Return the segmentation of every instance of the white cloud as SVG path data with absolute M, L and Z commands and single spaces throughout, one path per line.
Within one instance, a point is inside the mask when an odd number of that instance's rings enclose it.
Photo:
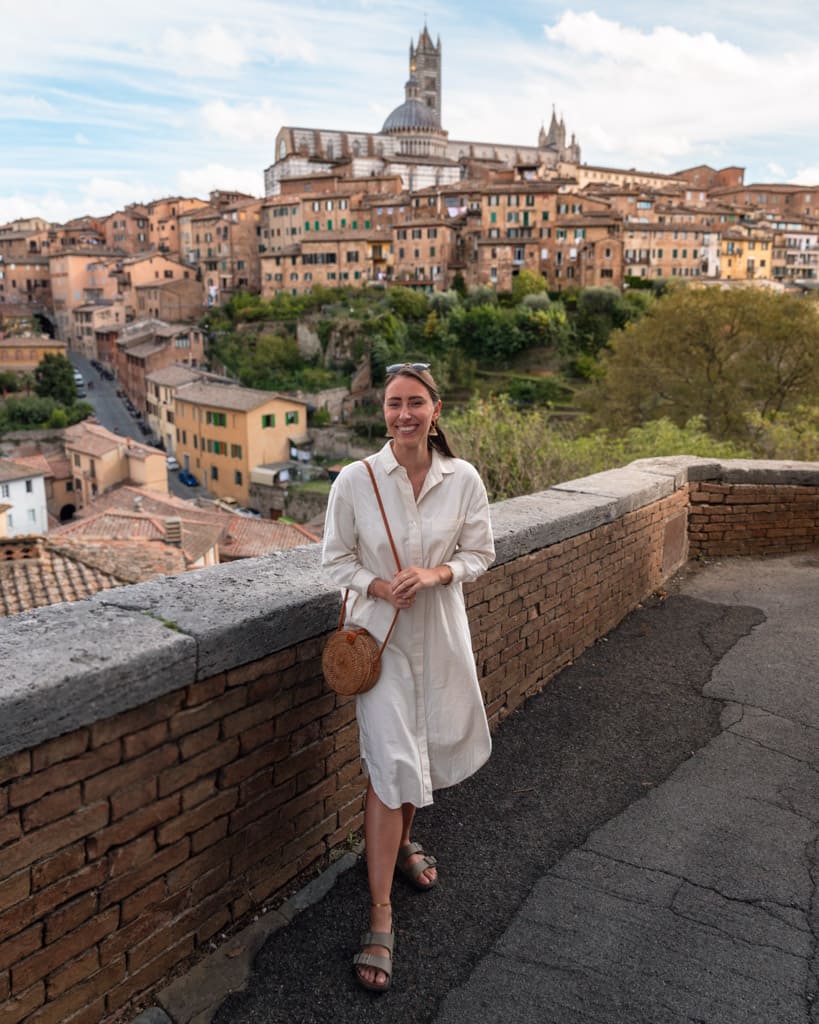
M 790 180 L 792 184 L 814 186 L 819 182 L 819 165 L 801 168 Z
M 6 95 L 0 97 L 0 118 L 27 120 L 50 120 L 54 118 L 57 112 L 55 107 L 43 99 L 33 96 L 18 96 Z
M 244 144 L 266 143 L 272 147 L 276 132 L 285 121 L 285 113 L 268 99 L 264 99 L 259 102 L 229 104 L 222 100 L 215 101 L 204 105 L 200 110 L 207 132 L 214 132 L 222 138 Z
M 74 140 L 75 144 L 84 146 L 86 145 L 90 145 L 90 140 L 86 134 L 79 132 L 74 135 Z
M 785 179 L 787 176 L 787 171 L 779 162 L 769 162 L 767 165 L 768 172 L 772 179 Z
M 540 66 L 543 54 L 531 55 L 529 74 L 568 98 L 567 117 L 584 147 L 584 158 L 589 158 L 589 140 L 593 140 L 596 160 L 607 159 L 656 170 L 673 170 L 686 162 L 687 156 L 711 150 L 716 157 L 734 150 L 748 137 L 775 136 L 787 130 L 809 133 L 819 132 L 819 110 L 811 99 L 819 89 L 819 48 L 809 40 L 800 54 L 773 51 L 764 55 L 751 54 L 709 32 L 693 34 L 662 25 L 644 32 L 590 12 L 565 12 L 553 26 L 544 26 L 548 52 L 560 65 L 561 77 Z
M 207 75 L 214 72 L 235 71 L 248 60 L 247 51 L 241 42 L 226 31 L 221 25 L 212 24 L 198 32 L 183 32 L 175 28 L 166 28 L 160 43 L 160 50 L 170 57 L 175 71 L 182 75 Z
M 203 167 L 181 170 L 178 175 L 178 183 L 180 194 L 206 198 L 211 191 L 217 189 L 241 191 L 254 196 L 261 196 L 263 192 L 262 173 L 260 169 L 244 167 L 231 167 L 216 163 L 211 163 Z

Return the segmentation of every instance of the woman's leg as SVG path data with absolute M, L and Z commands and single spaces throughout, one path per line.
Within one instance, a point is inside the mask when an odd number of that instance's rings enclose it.
M 416 807 L 410 803 L 406 803 L 401 806 L 402 822 L 402 830 L 400 842 L 400 846 L 404 846 L 411 842 L 410 834 L 416 810 Z M 426 884 L 431 886 L 437 878 L 437 871 L 435 867 L 430 867 L 420 874 L 417 881 L 422 885 Z M 416 854 L 408 857 L 408 864 L 412 864 L 421 859 L 421 854 Z
M 392 918 L 390 902 L 390 894 L 398 849 L 401 839 L 403 825 L 401 808 L 390 809 L 375 794 L 372 784 L 368 782 L 364 822 L 368 879 L 371 899 L 370 930 L 388 932 L 392 930 Z M 384 972 L 372 967 L 359 966 L 357 970 L 362 978 L 372 984 L 381 986 L 386 984 L 387 978 Z M 366 951 L 385 956 L 388 952 L 381 946 L 364 947 Z

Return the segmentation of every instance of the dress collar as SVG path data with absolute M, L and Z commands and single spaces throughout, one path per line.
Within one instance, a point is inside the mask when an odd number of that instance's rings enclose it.
M 452 459 L 442 454 L 433 448 L 431 465 L 426 478 L 423 490 L 425 492 L 432 486 L 440 482 L 443 476 L 453 473 L 455 468 Z M 380 451 L 375 454 L 374 458 L 388 475 L 400 466 L 393 452 L 391 442 L 387 441 Z

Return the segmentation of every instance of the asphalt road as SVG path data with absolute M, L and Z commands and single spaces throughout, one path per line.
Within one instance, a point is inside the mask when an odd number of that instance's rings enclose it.
M 130 414 L 123 400 L 116 394 L 117 382 L 106 380 L 80 353 L 70 352 L 69 357 L 72 364 L 82 375 L 86 383 L 87 394 L 84 400 L 93 406 L 95 417 L 102 426 L 125 437 L 129 437 L 143 444 L 150 444 L 150 438 L 146 437 L 139 428 L 137 419 Z M 201 483 L 195 487 L 186 486 L 179 481 L 176 471 L 168 471 L 168 491 L 178 497 L 190 500 L 198 496 L 212 497 Z
M 432 892 L 420 894 L 397 881 L 393 894 L 397 934 L 395 978 L 389 995 L 371 997 L 356 986 L 349 963 L 367 916 L 368 898 L 363 864 L 344 874 L 326 897 L 272 936 L 256 958 L 248 989 L 228 996 L 214 1018 L 215 1024 L 394 1024 L 426 1024 L 435 1021 L 448 994 L 463 987 L 500 941 L 541 879 L 600 828 L 635 803 L 639 805 L 697 751 L 719 734 L 722 703 L 702 693 L 719 661 L 764 618 L 758 609 L 676 595 L 640 608 L 500 726 L 494 737 L 493 757 L 478 774 L 459 787 L 436 794 L 435 806 L 419 812 L 415 836 L 439 859 L 441 882 Z M 519 973 L 536 951 L 519 948 L 491 987 L 461 1000 L 466 1012 L 446 1020 L 501 1020 L 523 980 Z M 516 1020 L 597 1021 L 598 1016 L 558 1012 L 556 1016 L 536 1012 Z M 619 1021 L 660 1021 L 637 1014 Z M 548 1004 L 550 982 L 542 992 Z

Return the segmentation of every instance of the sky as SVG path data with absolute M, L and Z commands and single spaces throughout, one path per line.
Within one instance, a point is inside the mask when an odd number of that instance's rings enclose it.
M 410 45 L 426 23 L 443 48 L 442 123 L 452 139 L 535 145 L 541 123 L 548 125 L 553 106 L 580 142 L 584 163 L 668 173 L 698 164 L 746 167 L 745 181 L 819 184 L 819 48 L 813 5 L 803 0 L 657 0 L 590 0 L 583 2 L 464 0 L 419 5 L 395 0 L 229 0 L 140 0 L 103 4 L 96 0 L 0 0 L 4 68 L 0 83 L 0 223 L 32 215 L 59 222 L 81 215 L 104 216 L 128 204 L 173 195 L 203 197 L 216 187 L 263 196 L 263 170 L 273 162 L 275 134 L 282 125 L 377 132 L 390 111 L 403 101 Z

